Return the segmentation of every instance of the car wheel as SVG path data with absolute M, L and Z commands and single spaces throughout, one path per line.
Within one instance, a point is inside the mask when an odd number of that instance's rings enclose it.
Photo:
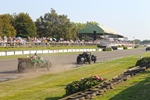
M 47 65 L 47 70 L 50 70 L 51 66 L 52 68 L 52 63 L 49 61 Z
M 91 64 L 91 60 L 90 57 L 88 61 L 89 63 L 90 64 Z
M 34 62 L 33 67 L 34 72 L 37 72 L 38 68 L 38 64 L 36 62 L 35 64 Z
M 94 60 L 94 63 L 96 63 L 96 60 Z
M 78 60 L 77 58 L 77 64 L 81 63 L 80 62 L 79 58 Z
M 96 57 L 94 57 L 94 63 L 96 63 Z
M 20 73 L 24 71 L 26 67 L 26 62 L 22 62 L 18 64 L 18 72 L 20 72 Z

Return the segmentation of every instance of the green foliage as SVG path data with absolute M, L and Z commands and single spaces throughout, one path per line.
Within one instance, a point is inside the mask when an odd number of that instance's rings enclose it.
M 91 21 L 93 22 L 88 22 L 87 20 L 86 25 L 87 26 L 94 25 L 98 25 L 100 23 L 95 22 Z
M 0 38 L 3 34 L 2 24 L 0 24 Z M 1 20 L 0 18 L 0 23 L 3 23 L 2 22 L 2 18 Z
M 79 81 L 74 81 L 66 86 L 65 91 L 66 89 L 66 95 L 68 95 L 81 91 L 88 89 L 99 84 L 105 80 L 103 78 L 96 75 L 97 76 L 86 77 L 88 78 L 83 78 Z
M 149 44 L 150 42 L 150 40 L 144 40 L 139 43 L 141 44 Z
M 118 45 L 118 47 L 124 47 L 122 45 Z
M 124 51 L 125 50 L 129 48 L 127 46 L 123 46 Z
M 150 57 L 143 57 L 143 58 L 137 61 L 135 65 L 138 66 L 142 67 L 148 65 L 146 64 L 150 63 Z
M 57 14 L 55 10 L 51 8 L 51 10 L 49 13 L 45 13 L 44 16 L 40 16 L 34 23 L 27 13 L 23 13 L 15 14 L 15 13 L 12 15 L 7 14 L 3 15 L 0 15 L 0 36 L 5 36 L 10 37 L 8 36 L 19 37 L 17 36 L 25 38 L 30 37 L 49 37 L 56 38 L 57 40 L 57 41 L 61 38 L 63 38 L 65 40 L 78 40 L 78 30 L 79 30 L 87 26 L 98 24 L 97 22 L 92 22 L 94 21 L 83 23 L 79 23 L 71 22 L 67 15 L 61 15 Z
M 17 32 L 17 36 L 23 37 L 26 38 L 29 36 L 30 37 L 36 37 L 36 28 L 35 24 L 32 20 L 29 15 L 24 13 L 21 13 L 19 14 L 14 17 L 15 21 L 15 22 L 14 26 Z
M 16 36 L 16 31 L 12 25 L 11 22 L 10 18 L 8 14 L 2 14 L 4 15 L 0 15 L 0 36 L 3 36 L 1 37 L 5 36 L 9 37 L 12 36 Z
M 102 50 L 104 51 L 112 51 L 112 48 L 107 47 Z
M 35 23 L 35 24 L 37 28 L 37 35 L 40 37 L 47 36 L 45 37 L 51 36 L 51 38 L 54 33 L 55 35 L 55 31 L 56 31 L 59 24 L 58 21 L 58 16 L 55 10 L 53 9 L 52 8 L 50 13 L 48 13 L 44 14 L 44 17 L 40 16 L 41 17 L 37 19 Z
M 60 38 L 64 38 L 66 40 L 76 39 L 77 36 L 76 35 L 78 30 L 77 29 L 74 23 L 71 23 L 69 19 L 68 19 L 66 15 L 58 15 L 54 9 L 53 10 L 52 8 L 50 13 L 46 13 L 43 18 L 41 15 L 41 17 L 37 19 L 35 23 L 37 28 L 37 33 L 39 37 L 45 36 L 48 37 L 55 37 L 58 41 Z
M 138 48 L 139 46 L 140 45 L 135 45 L 134 48 Z
M 37 19 L 35 23 L 37 28 L 37 33 L 39 37 L 44 37 L 42 36 L 51 37 L 55 37 L 58 41 L 61 37 L 62 38 L 65 40 L 77 40 L 77 36 L 78 30 L 79 30 L 87 26 L 91 25 L 98 24 L 97 22 L 87 22 L 86 24 L 80 23 L 76 23 L 70 22 L 70 19 L 68 19 L 67 15 L 61 15 L 57 14 L 55 10 L 51 8 L 51 11 L 48 13 L 44 14 L 43 18 L 42 16 Z

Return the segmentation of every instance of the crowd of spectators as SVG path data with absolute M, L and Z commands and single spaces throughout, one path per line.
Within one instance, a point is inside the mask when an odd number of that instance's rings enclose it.
M 0 47 L 24 47 L 39 46 L 48 46 L 55 45 L 53 46 L 62 45 L 101 45 L 112 46 L 116 46 L 120 45 L 129 46 L 133 45 L 132 43 L 125 41 L 117 40 L 113 41 L 107 40 L 109 39 L 104 39 L 93 41 L 91 40 L 87 41 L 81 40 L 83 41 L 78 40 L 74 41 L 72 40 L 68 41 L 63 39 L 64 38 L 60 38 L 60 40 L 57 40 L 54 38 L 40 37 L 42 38 L 33 38 L 27 37 L 29 38 L 15 37 L 9 37 L 3 36 L 5 37 L 0 37 Z
M 92 43 L 94 42 L 90 41 L 86 42 L 82 40 L 83 41 L 77 40 L 76 41 L 70 40 L 71 41 L 63 40 L 62 38 L 59 40 L 58 41 L 54 38 L 40 37 L 42 38 L 33 38 L 27 37 L 29 38 L 14 37 L 9 37 L 3 36 L 5 37 L 0 37 L 0 47 L 23 47 L 38 46 L 43 46 L 58 45 L 96 45 Z

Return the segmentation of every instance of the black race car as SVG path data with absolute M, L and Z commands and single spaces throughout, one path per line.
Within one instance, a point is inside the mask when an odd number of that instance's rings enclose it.
M 90 53 L 92 52 L 83 52 L 83 53 L 78 55 L 77 58 L 77 64 L 82 63 L 88 62 L 90 65 L 92 60 L 93 62 L 94 60 L 94 64 L 95 63 L 97 59 L 97 57 L 92 54 Z
M 149 51 L 150 49 L 150 47 L 146 47 L 146 51 Z

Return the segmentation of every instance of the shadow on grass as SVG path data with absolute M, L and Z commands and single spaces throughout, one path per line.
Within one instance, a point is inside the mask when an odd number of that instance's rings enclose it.
M 43 99 L 45 100 L 58 100 L 62 98 L 60 97 L 49 97 L 47 98 Z
M 145 78 L 146 77 L 142 77 L 146 79 L 142 80 L 144 81 L 137 82 L 136 80 L 131 84 L 137 84 L 135 85 L 130 87 L 124 90 L 118 94 L 108 100 L 150 100 L 150 75 L 148 77 Z M 142 73 L 140 74 L 149 74 L 150 72 L 150 71 L 147 71 Z M 132 79 L 133 78 L 129 79 L 132 80 Z
M 130 69 L 136 66 L 131 66 L 126 69 Z
M 59 100 L 67 96 L 65 95 L 61 97 L 48 97 L 43 100 Z

